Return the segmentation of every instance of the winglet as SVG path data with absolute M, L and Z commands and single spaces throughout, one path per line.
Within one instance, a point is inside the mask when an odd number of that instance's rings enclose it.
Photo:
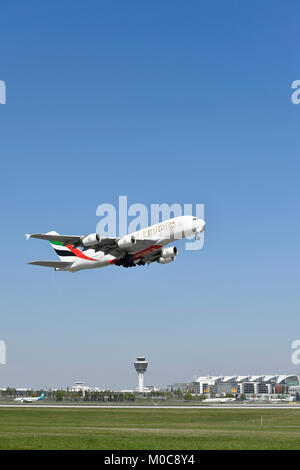
M 26 240 L 27 240 L 32 236 L 30 234 L 25 233 Z

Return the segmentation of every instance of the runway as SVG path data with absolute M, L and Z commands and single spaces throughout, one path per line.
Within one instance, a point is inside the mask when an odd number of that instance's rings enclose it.
M 273 405 L 254 405 L 214 405 L 176 406 L 172 406 L 154 405 L 150 406 L 146 405 L 145 406 L 129 405 L 67 405 L 46 404 L 44 405 L 38 404 L 0 404 L 0 408 L 49 408 L 64 409 L 68 408 L 71 409 L 112 409 L 138 409 L 142 410 L 147 409 L 155 410 L 160 409 L 173 409 L 183 409 L 187 410 L 200 409 L 204 410 L 213 409 L 226 409 L 230 410 L 239 409 L 237 410 L 246 409 L 251 409 L 255 410 L 260 409 L 273 409 L 271 410 L 279 409 L 283 409 L 292 410 L 296 409 L 300 410 L 300 404 L 294 405 L 285 404 Z

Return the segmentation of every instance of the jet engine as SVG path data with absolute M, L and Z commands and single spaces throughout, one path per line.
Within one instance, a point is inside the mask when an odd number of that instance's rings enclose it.
M 163 264 L 167 264 L 175 260 L 175 257 L 171 257 L 165 258 L 160 257 L 158 260 L 158 263 Z
M 83 238 L 82 238 L 81 242 L 84 247 L 87 248 L 92 247 L 96 245 L 101 241 L 101 236 L 97 233 L 93 233 L 95 234 L 91 234 Z
M 117 242 L 119 248 L 125 249 L 130 248 L 134 246 L 136 242 L 136 238 L 132 235 L 128 235 L 123 237 Z
M 176 256 L 178 252 L 177 248 L 174 245 L 173 247 L 165 248 L 162 249 L 161 253 L 161 257 L 164 258 L 171 258 Z

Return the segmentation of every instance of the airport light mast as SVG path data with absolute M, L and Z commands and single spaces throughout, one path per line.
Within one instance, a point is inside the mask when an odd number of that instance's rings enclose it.
M 144 374 L 146 371 L 148 366 L 148 362 L 146 361 L 145 357 L 137 357 L 136 361 L 134 362 L 134 366 L 138 374 L 138 391 L 142 393 L 144 390 Z

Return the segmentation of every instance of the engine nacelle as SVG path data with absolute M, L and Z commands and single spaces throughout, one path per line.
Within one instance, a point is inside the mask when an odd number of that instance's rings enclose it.
M 93 233 L 95 234 L 91 234 L 85 237 L 81 240 L 82 244 L 85 248 L 96 246 L 101 240 L 101 236 L 97 233 Z
M 165 248 L 162 249 L 161 253 L 161 257 L 167 259 L 167 258 L 171 258 L 176 256 L 178 252 L 177 248 L 174 245 L 173 247 Z
M 132 235 L 127 235 L 123 237 L 117 242 L 119 248 L 125 249 L 130 248 L 134 246 L 136 242 L 136 238 Z
M 160 257 L 158 260 L 158 263 L 163 264 L 167 264 L 175 260 L 175 257 L 171 257 L 165 258 Z

